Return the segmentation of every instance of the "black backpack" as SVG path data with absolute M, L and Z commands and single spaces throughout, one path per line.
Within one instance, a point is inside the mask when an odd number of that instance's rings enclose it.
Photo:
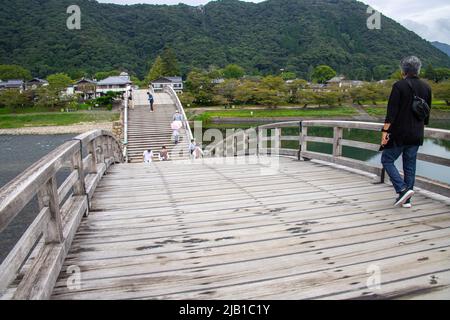
M 412 109 L 413 113 L 417 119 L 417 120 L 422 121 L 429 117 L 431 108 L 430 107 L 426 101 L 418 96 L 417 96 L 416 92 L 409 79 L 406 79 L 407 82 L 410 88 L 412 89 L 413 93 L 413 100 Z

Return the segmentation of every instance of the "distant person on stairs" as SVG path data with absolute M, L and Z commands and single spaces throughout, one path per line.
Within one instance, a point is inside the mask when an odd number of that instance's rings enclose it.
M 149 102 L 150 106 L 150 112 L 154 112 L 154 106 L 153 108 L 154 103 L 154 99 L 153 95 L 149 92 L 147 92 Z
M 196 144 L 194 139 L 192 139 L 189 145 L 189 153 L 191 157 L 193 157 L 194 151 L 196 148 Z
M 166 147 L 164 146 L 163 145 L 161 152 L 160 150 L 159 160 L 162 161 L 169 161 L 169 153 Z
M 407 208 L 411 208 L 411 198 L 414 194 L 414 190 L 417 156 L 419 147 L 423 145 L 424 139 L 424 126 L 428 125 L 430 116 L 430 109 L 432 102 L 432 94 L 430 86 L 418 78 L 422 64 L 418 57 L 412 56 L 403 59 L 400 63 L 403 79 L 394 84 L 392 90 L 388 103 L 386 120 L 382 132 L 382 141 L 381 143 L 383 151 L 381 161 L 384 168 L 388 174 L 398 196 L 395 202 L 395 206 L 402 206 Z M 404 176 L 402 177 L 395 165 L 395 161 L 402 155 L 403 168 Z
M 179 143 L 180 135 L 180 130 L 182 127 L 182 123 L 179 121 L 173 121 L 171 124 L 171 128 L 173 131 L 173 137 L 175 144 L 177 144 Z
M 204 153 L 200 145 L 196 144 L 196 146 L 193 152 L 193 155 L 194 159 L 201 159 L 203 157 Z
M 180 122 L 184 121 L 184 118 L 182 114 L 177 110 L 175 114 L 173 116 L 173 121 L 180 121 Z
M 152 159 L 154 155 L 152 150 L 151 149 L 147 149 L 149 150 L 146 150 L 143 154 L 144 163 L 152 163 L 153 160 Z

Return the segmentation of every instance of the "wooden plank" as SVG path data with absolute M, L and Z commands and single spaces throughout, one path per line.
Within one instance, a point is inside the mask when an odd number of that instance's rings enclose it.
M 444 236 L 445 232 L 439 231 L 433 231 L 442 236 L 428 240 L 411 243 L 386 251 L 392 243 L 389 239 L 361 247 L 356 245 L 335 249 L 306 252 L 302 254 L 288 256 L 280 262 L 278 258 L 265 261 L 263 265 L 259 260 L 230 264 L 226 267 L 218 264 L 215 268 L 199 266 L 197 275 L 203 279 L 194 279 L 190 270 L 180 270 L 168 271 L 164 274 L 152 273 L 147 270 L 147 274 L 131 273 L 129 282 L 119 278 L 115 279 L 107 277 L 98 279 L 93 278 L 85 284 L 85 297 L 90 298 L 96 294 L 95 289 L 96 288 L 108 295 L 108 288 L 115 290 L 118 295 L 124 298 L 132 298 L 142 297 L 147 295 L 155 297 L 182 293 L 177 298 L 189 296 L 187 292 L 200 292 L 210 289 L 222 289 L 229 288 L 234 291 L 238 283 L 241 288 L 248 283 L 258 283 L 262 286 L 266 286 L 265 293 L 277 294 L 275 286 L 286 280 L 286 284 L 290 281 L 299 281 L 310 275 L 317 277 L 316 283 L 326 287 L 328 283 L 326 274 L 320 271 L 342 269 L 342 273 L 334 273 L 336 281 L 344 274 L 351 274 L 352 269 L 359 269 L 363 266 L 364 274 L 369 264 L 378 261 L 389 261 L 391 265 L 402 266 L 404 271 L 404 260 L 414 261 L 418 264 L 417 259 L 424 256 L 422 251 L 426 250 L 429 259 L 420 265 L 425 266 L 421 271 L 448 259 L 449 253 L 435 252 L 428 244 L 433 243 L 438 247 L 449 247 L 449 240 Z M 303 292 L 307 287 L 303 281 L 304 290 L 298 287 L 290 294 L 315 294 L 315 292 Z M 124 292 L 124 286 L 127 287 L 127 283 L 134 286 L 133 292 Z M 164 279 L 165 286 L 150 280 L 154 278 Z M 354 272 L 359 279 L 361 272 Z M 204 281 L 209 284 L 201 285 Z M 266 290 L 269 285 L 271 290 Z M 323 252 L 319 256 L 317 252 Z M 139 283 L 133 280 L 139 279 Z M 117 286 L 113 286 L 117 280 Z M 141 272 L 147 268 L 143 267 Z M 277 279 L 282 281 L 272 281 Z M 271 281 L 274 286 L 270 285 Z
M 72 188 L 75 183 L 78 179 L 78 172 L 76 171 L 72 171 L 72 172 L 61 185 L 58 189 L 58 191 L 59 205 L 63 201 L 69 192 Z
M 48 244 L 43 247 L 42 251 L 37 258 L 32 267 L 20 283 L 13 297 L 14 300 L 42 300 L 49 299 L 61 268 L 64 258 L 64 249 L 62 244 Z
M 375 131 L 380 131 L 384 124 L 378 123 L 365 122 L 355 121 L 345 121 L 323 120 L 308 120 L 302 122 L 303 127 L 336 127 L 350 129 L 361 129 Z
M 334 127 L 333 132 L 333 150 L 332 152 L 334 157 L 341 157 L 342 155 L 342 145 L 341 141 L 343 138 L 343 129 L 339 127 Z
M 44 198 L 40 200 L 41 204 L 49 208 L 49 222 L 47 227 L 45 231 L 45 240 L 46 244 L 55 243 L 62 243 L 64 239 L 62 232 L 62 219 L 60 209 L 60 201 L 58 196 L 57 185 L 56 177 L 54 176 L 43 186 L 41 195 L 39 196 Z
M 312 136 L 306 136 L 304 139 L 308 142 L 315 142 L 322 143 L 333 144 L 333 138 L 320 137 Z
M 44 207 L 38 215 L 30 225 L 0 266 L 0 293 L 4 292 L 10 284 L 15 278 L 20 268 L 38 240 L 39 240 L 43 233 L 49 220 L 49 209 Z
M 450 167 L 450 159 L 437 156 L 420 153 L 417 156 L 418 160 L 420 160 L 428 162 L 439 165 Z
M 353 159 L 342 157 L 338 157 L 336 158 L 330 155 L 324 154 L 308 151 L 302 151 L 301 154 L 302 158 L 315 159 L 328 162 L 337 164 L 347 166 L 351 168 L 360 170 L 379 175 L 381 174 L 381 165 L 377 166 L 361 161 Z
M 297 136 L 281 136 L 281 140 L 286 141 L 299 141 L 299 137 Z
M 179 163 L 174 171 L 173 164 L 159 163 L 151 166 L 137 165 L 113 167 L 105 178 L 100 182 L 92 201 L 95 210 L 88 219 L 82 222 L 62 268 L 75 264 L 81 268 L 83 275 L 82 289 L 69 292 L 65 286 L 68 275 L 62 272 L 56 284 L 53 298 L 61 299 L 218 298 L 269 298 L 316 297 L 359 289 L 350 283 L 363 281 L 368 264 L 382 261 L 391 280 L 405 283 L 404 274 L 413 277 L 434 271 L 448 261 L 448 253 L 436 251 L 437 248 L 450 247 L 450 220 L 448 206 L 419 194 L 415 197 L 413 210 L 392 207 L 393 196 L 391 188 L 386 185 L 374 185 L 369 178 L 312 162 L 302 162 L 280 157 L 278 175 L 261 176 L 262 163 L 217 162 L 209 161 L 199 164 Z M 158 183 L 165 188 L 151 188 Z M 429 260 L 420 261 L 425 253 Z M 347 281 L 341 277 L 351 273 Z
M 348 146 L 350 147 L 357 148 L 361 149 L 374 151 L 378 152 L 380 147 L 380 146 L 375 144 L 362 142 L 358 141 L 344 139 L 340 141 L 343 146 Z

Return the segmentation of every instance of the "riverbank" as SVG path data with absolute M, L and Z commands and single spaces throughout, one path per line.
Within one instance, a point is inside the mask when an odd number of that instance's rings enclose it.
M 113 123 L 111 122 L 101 122 L 99 123 L 81 123 L 72 125 L 60 126 L 48 126 L 32 127 L 28 127 L 5 129 L 0 129 L 0 135 L 49 135 L 72 134 L 79 134 L 98 129 L 112 131 Z

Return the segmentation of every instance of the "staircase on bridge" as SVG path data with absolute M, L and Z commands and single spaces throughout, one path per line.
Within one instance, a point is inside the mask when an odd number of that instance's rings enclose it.
M 171 160 L 179 160 L 188 158 L 188 153 L 189 139 L 186 130 L 182 129 L 180 132 L 180 142 L 176 146 L 173 140 L 171 125 L 173 116 L 177 109 L 174 102 L 166 92 L 154 93 L 155 102 L 154 107 L 154 112 L 150 112 L 150 108 L 146 90 L 136 90 L 133 95 L 133 103 L 134 107 L 129 107 L 128 134 L 128 155 L 130 163 L 136 163 L 143 162 L 143 154 L 145 150 L 151 149 L 154 153 L 154 161 L 159 161 L 158 154 L 164 145 L 169 151 Z

